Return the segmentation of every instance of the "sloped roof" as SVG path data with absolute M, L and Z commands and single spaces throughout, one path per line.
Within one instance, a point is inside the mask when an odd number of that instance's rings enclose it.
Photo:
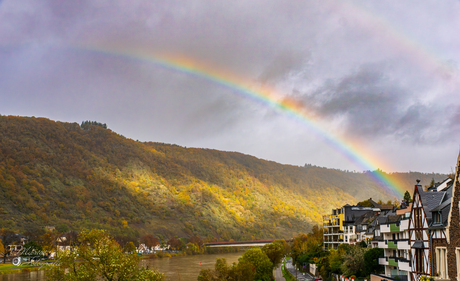
M 419 193 L 422 201 L 423 207 L 425 211 L 427 218 L 431 218 L 432 213 L 429 211 L 435 208 L 441 204 L 446 192 L 429 192 L 421 191 L 420 189 Z
M 431 210 L 430 210 L 431 212 L 440 211 L 442 210 L 447 206 L 451 204 L 451 198 L 448 198 L 447 200 L 442 203 Z
M 401 215 L 389 215 L 387 218 L 387 222 L 385 223 L 395 223 L 400 221 L 402 217 Z
M 449 178 L 446 178 L 445 180 L 440 183 L 437 187 L 437 191 L 439 192 L 440 191 L 444 191 L 450 187 L 452 186 L 453 180 Z
M 382 210 L 389 210 L 393 209 L 394 206 L 392 205 L 383 204 L 379 204 L 370 198 L 369 200 L 372 204 L 374 208 L 378 208 Z
M 368 223 L 372 222 L 376 215 L 375 216 L 373 211 L 368 211 L 360 216 L 354 223 L 355 225 L 370 224 Z

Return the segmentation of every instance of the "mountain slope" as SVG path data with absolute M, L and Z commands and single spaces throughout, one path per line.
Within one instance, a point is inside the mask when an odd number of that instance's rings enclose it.
M 47 225 L 65 225 L 77 230 L 83 227 L 93 227 L 109 229 L 113 234 L 136 236 L 140 234 L 151 233 L 162 238 L 191 236 L 195 234 L 205 237 L 224 239 L 252 239 L 290 237 L 294 232 L 306 232 L 333 208 L 370 198 L 383 200 L 394 199 L 366 175 L 310 166 L 300 167 L 280 164 L 233 152 L 225 152 L 208 149 L 186 148 L 175 145 L 136 142 L 99 126 L 57 122 L 42 118 L 0 116 L 0 226 L 20 231 L 37 229 Z M 397 175 L 402 178 L 412 178 L 416 176 L 426 184 L 433 178 L 440 181 L 444 175 L 409 173 Z

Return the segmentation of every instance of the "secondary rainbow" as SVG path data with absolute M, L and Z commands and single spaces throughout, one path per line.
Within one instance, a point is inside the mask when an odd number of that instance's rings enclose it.
M 317 116 L 296 100 L 287 98 L 283 95 L 279 94 L 276 90 L 261 86 L 236 76 L 232 73 L 223 71 L 216 68 L 207 66 L 202 63 L 183 57 L 161 56 L 149 54 L 147 51 L 131 50 L 109 49 L 90 47 L 84 47 L 77 48 L 92 52 L 96 52 L 100 54 L 132 59 L 151 63 L 159 67 L 175 72 L 181 73 L 192 76 L 229 89 L 235 94 L 263 105 L 269 107 L 279 110 L 290 117 L 306 125 L 318 136 L 331 147 L 356 165 L 364 170 L 374 171 L 384 166 L 376 160 L 371 160 L 367 153 L 365 153 L 362 147 L 359 148 L 350 141 L 341 138 L 321 127 L 321 121 Z M 385 173 L 377 172 L 369 173 L 377 183 L 398 197 L 402 197 L 405 190 L 400 183 Z

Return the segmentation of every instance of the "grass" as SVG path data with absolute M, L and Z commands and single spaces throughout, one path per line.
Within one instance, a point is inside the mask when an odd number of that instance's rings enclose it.
M 285 260 L 283 260 L 283 263 L 281 268 L 283 275 L 283 276 L 286 280 L 287 281 L 296 281 L 296 279 L 287 269 L 286 271 L 285 264 Z
M 6 274 L 17 273 L 26 271 L 37 271 L 42 269 L 46 269 L 47 267 L 42 265 L 38 266 L 39 265 L 33 265 L 27 264 L 18 266 L 11 264 L 0 264 L 0 275 Z

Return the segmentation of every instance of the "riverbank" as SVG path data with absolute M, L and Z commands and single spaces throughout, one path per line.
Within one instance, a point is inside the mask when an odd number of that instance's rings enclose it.
M 139 265 L 150 269 L 155 269 L 166 274 L 166 281 L 196 281 L 199 273 L 202 269 L 210 268 L 213 269 L 217 258 L 225 258 L 228 264 L 232 264 L 234 262 L 238 262 L 238 258 L 244 253 L 242 251 L 237 253 L 211 254 L 177 256 L 170 258 L 142 259 L 139 261 Z M 0 275 L 0 281 L 46 281 L 46 270 L 33 270 L 35 269 L 25 270 L 21 269 L 21 272 L 14 272 L 10 274 Z
M 0 275 L 12 274 L 16 273 L 27 272 L 35 271 L 44 270 L 48 269 L 48 267 L 43 265 L 21 265 L 17 266 L 12 264 L 0 264 Z

